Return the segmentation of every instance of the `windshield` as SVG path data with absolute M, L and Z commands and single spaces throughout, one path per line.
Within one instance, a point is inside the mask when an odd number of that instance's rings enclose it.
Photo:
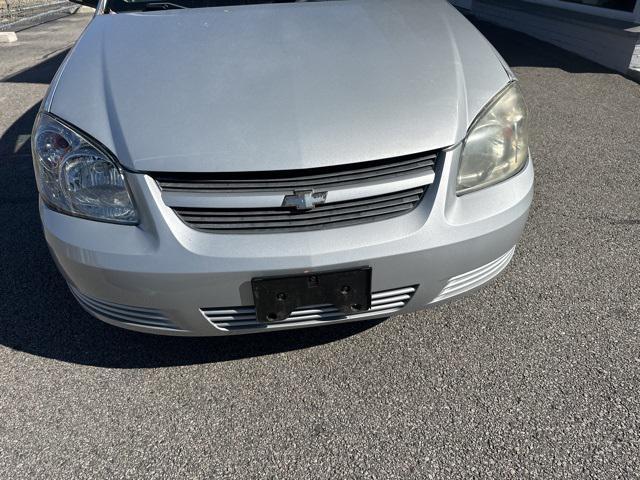
M 327 0 L 271 0 L 267 1 L 253 0 L 176 0 L 169 0 L 165 1 L 159 0 L 107 0 L 105 11 L 110 12 L 137 11 L 149 11 L 188 8 L 222 7 L 231 6 L 281 3 L 292 3 L 312 1 L 329 1 Z

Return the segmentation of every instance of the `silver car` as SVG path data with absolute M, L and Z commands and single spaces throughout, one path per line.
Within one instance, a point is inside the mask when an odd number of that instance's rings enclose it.
M 529 156 L 526 111 L 516 77 L 484 37 L 444 0 L 346 0 L 297 2 L 174 0 L 170 3 L 132 0 L 100 0 L 96 14 L 56 74 L 33 129 L 32 146 L 44 232 L 53 257 L 79 303 L 92 315 L 113 325 L 156 334 L 208 336 L 271 331 L 380 318 L 422 309 L 472 291 L 499 274 L 509 263 L 524 226 L 532 198 L 534 172 Z

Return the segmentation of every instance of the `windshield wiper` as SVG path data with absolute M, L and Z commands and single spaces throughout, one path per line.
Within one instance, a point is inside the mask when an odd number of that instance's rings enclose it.
M 179 9 L 183 9 L 188 7 L 172 3 L 166 2 L 153 2 L 149 3 L 145 3 L 143 11 L 156 11 L 160 10 Z

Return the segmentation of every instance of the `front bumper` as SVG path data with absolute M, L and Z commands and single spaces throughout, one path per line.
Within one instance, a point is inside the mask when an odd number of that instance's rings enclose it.
M 533 192 L 533 167 L 531 162 L 515 177 L 492 187 L 460 197 L 455 196 L 455 173 L 457 169 L 459 148 L 443 154 L 437 165 L 436 180 L 417 209 L 406 215 L 379 222 L 321 231 L 257 234 L 214 234 L 195 231 L 184 224 L 162 201 L 159 189 L 151 178 L 142 174 L 127 174 L 142 219 L 139 226 L 126 226 L 83 220 L 51 211 L 41 201 L 40 210 L 46 238 L 56 262 L 82 306 L 99 319 L 118 326 L 153 333 L 179 335 L 220 335 L 299 327 L 383 317 L 417 310 L 475 289 L 499 273 L 508 263 L 525 224 Z M 376 293 L 378 309 L 350 317 L 337 317 L 317 312 L 302 312 L 298 318 L 281 324 L 259 325 L 251 322 L 252 295 L 251 278 L 345 269 L 362 266 L 372 266 L 372 291 Z

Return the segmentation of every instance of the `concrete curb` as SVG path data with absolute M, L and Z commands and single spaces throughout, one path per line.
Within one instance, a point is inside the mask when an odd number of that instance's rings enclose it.
M 56 8 L 48 9 L 27 17 L 17 19 L 8 23 L 0 25 L 0 33 L 7 32 L 12 32 L 16 33 L 35 26 L 65 17 L 72 14 L 89 14 L 94 15 L 95 9 L 91 7 L 74 5 L 67 2 L 62 2 L 62 6 L 56 5 Z M 0 40 L 1 43 L 6 41 Z
M 17 36 L 15 32 L 11 31 L 6 31 L 8 32 L 0 32 L 0 43 L 9 43 L 16 42 L 17 40 Z
M 70 15 L 71 13 L 67 7 L 63 9 L 55 9 L 57 10 L 43 12 L 29 17 L 18 19 L 8 24 L 0 26 L 0 32 L 12 31 L 17 33 L 21 31 L 43 23 L 46 23 L 50 21 Z

